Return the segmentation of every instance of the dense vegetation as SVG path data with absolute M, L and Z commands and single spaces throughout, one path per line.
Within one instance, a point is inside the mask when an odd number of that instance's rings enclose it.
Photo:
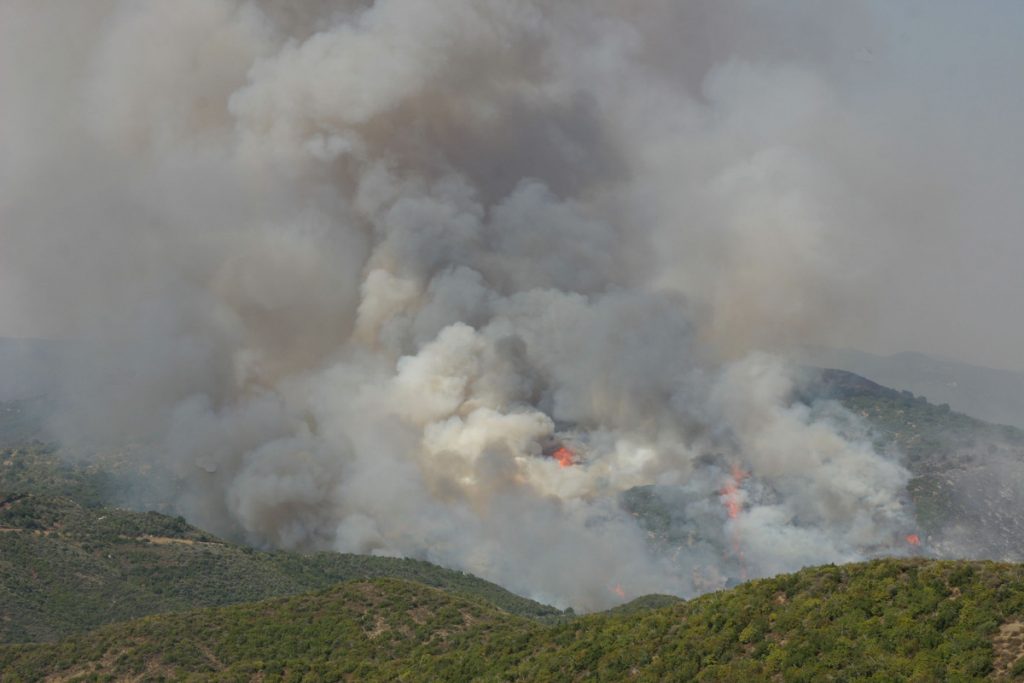
M 54 446 L 38 443 L 0 449 L 0 495 L 9 496 L 28 494 L 71 499 L 85 506 L 98 507 L 107 502 L 117 488 L 118 478 L 108 466 L 84 460 L 76 464 L 63 460 Z
M 341 581 L 359 578 L 395 577 L 418 582 L 492 604 L 510 613 L 539 618 L 560 617 L 560 610 L 522 598 L 482 579 L 417 560 L 328 553 L 263 552 L 219 539 L 186 523 L 185 519 L 152 512 L 142 513 L 98 505 L 111 478 L 100 469 L 61 463 L 46 449 L 26 448 L 0 452 L 0 643 L 51 640 L 104 624 L 155 613 L 244 602 L 324 588 Z
M 51 674 L 91 680 L 193 676 L 189 680 L 249 680 L 259 673 L 263 681 L 406 680 L 632 680 L 645 681 L 853 680 L 970 681 L 993 675 L 1024 677 L 1024 642 L 1011 634 L 1024 616 L 1024 568 L 1014 565 L 916 560 L 886 560 L 857 565 L 814 568 L 655 609 L 593 615 L 557 625 L 546 625 L 418 584 L 393 580 L 353 581 L 319 593 L 252 604 L 158 616 L 112 626 L 59 643 L 0 647 L 0 663 L 8 681 L 36 680 Z
M 69 499 L 29 496 L 0 498 L 0 642 L 50 640 L 112 622 L 154 613 L 242 602 L 309 591 L 354 578 L 399 577 L 490 603 L 511 613 L 535 617 L 556 617 L 560 611 L 515 595 L 483 579 L 416 560 L 329 553 L 303 554 L 283 552 L 261 552 L 217 539 L 187 524 L 184 520 L 155 513 L 140 513 L 108 508 L 87 509 Z

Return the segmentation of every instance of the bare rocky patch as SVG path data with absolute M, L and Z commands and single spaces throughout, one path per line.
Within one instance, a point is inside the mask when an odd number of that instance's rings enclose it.
M 993 674 L 994 678 L 1005 678 L 1011 675 L 1019 662 L 1024 658 L 1024 623 L 1016 620 L 1001 625 L 993 640 L 993 646 L 995 658 Z

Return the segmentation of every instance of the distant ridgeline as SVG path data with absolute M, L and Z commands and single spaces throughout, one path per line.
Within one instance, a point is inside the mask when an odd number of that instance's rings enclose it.
M 877 448 L 897 448 L 906 458 L 905 463 L 914 476 L 908 487 L 926 550 L 939 557 L 976 557 L 1019 561 L 1024 558 L 1024 431 L 1012 426 L 994 425 L 951 410 L 948 405 L 935 405 L 906 391 L 897 391 L 877 384 L 852 373 L 835 370 L 822 370 L 811 374 L 812 379 L 798 390 L 795 400 L 808 401 L 815 398 L 833 398 L 865 421 L 874 433 Z

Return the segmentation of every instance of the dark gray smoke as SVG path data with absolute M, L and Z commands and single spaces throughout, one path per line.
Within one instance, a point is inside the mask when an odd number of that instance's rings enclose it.
M 891 127 L 856 116 L 881 95 L 870 88 L 872 48 L 883 51 L 891 37 L 871 5 L 716 3 L 470 0 L 289 3 L 182 0 L 175 2 L 5 3 L 2 8 L 0 235 L 4 315 L 38 333 L 116 344 L 97 361 L 71 364 L 63 376 L 74 405 L 60 421 L 66 439 L 130 438 L 153 445 L 151 456 L 184 484 L 176 505 L 197 524 L 263 545 L 416 556 L 459 567 L 543 600 L 591 609 L 652 590 L 687 595 L 737 579 L 902 548 L 906 469 L 871 446 L 854 419 L 838 410 L 789 404 L 790 372 L 764 350 L 830 334 L 869 311 L 870 291 L 857 296 L 866 264 L 846 261 L 869 239 L 861 225 L 898 223 L 904 205 L 936 190 L 865 158 L 884 151 L 903 161 L 917 153 L 916 142 L 889 148 Z M 625 492 L 652 485 L 678 492 L 688 539 L 673 552 L 660 551 L 620 501 Z M 566 468 L 553 455 L 563 446 L 574 454 Z

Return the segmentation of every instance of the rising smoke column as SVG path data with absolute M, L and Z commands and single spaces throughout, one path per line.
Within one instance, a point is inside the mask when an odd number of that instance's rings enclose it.
M 175 504 L 193 523 L 263 546 L 414 556 L 470 571 L 538 599 L 590 610 L 651 591 L 689 595 L 738 575 L 724 548 L 742 553 L 742 575 L 756 576 L 903 547 L 905 469 L 873 448 L 849 417 L 790 403 L 791 375 L 779 359 L 751 351 L 766 335 L 758 321 L 801 330 L 836 299 L 843 275 L 820 256 L 830 230 L 822 204 L 840 185 L 786 145 L 773 145 L 732 167 L 726 161 L 738 121 L 772 83 L 783 84 L 795 105 L 753 132 L 764 135 L 831 116 L 837 103 L 817 73 L 786 64 L 775 70 L 716 60 L 702 77 L 706 106 L 662 59 L 658 21 L 681 21 L 670 3 L 653 3 L 637 17 L 612 3 L 474 0 L 349 2 L 333 6 L 195 0 L 172 3 L 98 3 L 69 10 L 12 2 L 4 16 L 58 56 L 15 76 L 4 87 L 18 104 L 42 97 L 32 74 L 66 86 L 75 108 L 41 102 L 55 147 L 32 148 L 25 135 L 41 122 L 15 107 L 3 141 L 21 168 L 2 194 L 4 248 L 40 318 L 69 335 L 117 342 L 111 359 L 67 368 L 69 408 L 60 425 L 67 440 L 133 438 L 153 445 L 142 450 L 181 481 Z M 651 484 L 682 492 L 693 541 L 672 554 L 651 548 L 646 531 L 619 504 L 624 491 Z M 722 507 L 719 492 L 728 461 L 744 463 L 743 505 Z M 687 140 L 699 164 L 666 157 L 665 150 Z M 771 240 L 751 229 L 753 214 L 777 228 Z M 703 162 L 725 167 L 708 183 L 696 174 Z M 680 186 L 697 204 L 676 214 Z

